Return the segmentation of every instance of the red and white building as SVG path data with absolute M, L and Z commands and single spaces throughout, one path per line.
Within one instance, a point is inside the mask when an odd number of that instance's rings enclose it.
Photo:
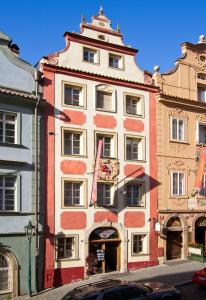
M 84 278 L 88 275 L 115 271 L 119 272 L 156 265 L 158 261 L 157 254 L 157 237 L 155 233 L 155 223 L 157 219 L 157 187 L 155 117 L 157 88 L 152 85 L 151 77 L 139 69 L 135 62 L 135 57 L 137 50 L 124 44 L 122 35 L 118 29 L 112 29 L 110 21 L 100 8 L 99 15 L 92 17 L 91 23 L 86 23 L 83 17 L 80 27 L 80 34 L 67 32 L 64 35 L 67 46 L 64 50 L 43 58 L 39 64 L 44 76 L 44 97 L 47 102 L 45 121 L 45 248 L 45 269 L 44 284 L 46 288 Z M 97 183 L 93 185 L 96 156 L 99 140 L 103 140 L 101 156 L 98 165 L 98 174 Z M 95 204 L 91 205 L 92 191 L 95 196 Z M 96 192 L 91 188 L 96 186 Z

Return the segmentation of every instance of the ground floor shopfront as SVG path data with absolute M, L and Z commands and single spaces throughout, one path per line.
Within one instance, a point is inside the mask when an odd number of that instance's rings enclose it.
M 191 243 L 196 244 L 201 244 L 205 252 L 206 246 L 206 212 L 195 212 L 187 211 L 189 212 L 167 213 L 159 213 L 159 220 L 161 220 L 161 230 L 159 235 L 158 244 L 159 248 L 158 249 L 161 254 L 159 258 L 160 262 L 164 262 L 168 260 L 177 259 L 184 259 L 188 258 L 188 248 Z
M 85 231 L 77 231 L 68 233 L 68 232 L 54 237 L 55 255 L 54 269 L 45 269 L 45 288 L 52 286 L 57 286 L 88 277 L 88 276 L 113 272 L 125 272 L 129 270 L 142 268 L 156 265 L 158 264 L 157 253 L 157 249 L 151 248 L 150 242 L 151 240 L 149 231 L 138 228 L 134 228 L 126 229 L 122 224 L 105 221 L 103 222 L 94 224 L 91 228 Z M 63 257 L 63 253 L 70 257 Z

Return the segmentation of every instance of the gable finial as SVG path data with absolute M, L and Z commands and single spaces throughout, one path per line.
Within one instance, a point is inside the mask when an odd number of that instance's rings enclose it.
M 103 8 L 102 5 L 100 5 L 99 14 L 100 15 L 104 14 Z
M 81 23 L 86 23 L 86 20 L 84 14 L 82 14 Z
M 117 32 L 120 32 L 120 27 L 118 23 L 117 25 L 117 30 L 116 28 Z

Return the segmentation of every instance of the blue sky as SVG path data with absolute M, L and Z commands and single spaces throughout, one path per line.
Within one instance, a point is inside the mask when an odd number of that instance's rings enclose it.
M 112 20 L 113 29 L 119 24 L 124 37 L 124 42 L 139 50 L 137 57 L 137 62 L 140 68 L 152 71 L 154 65 L 159 65 L 161 73 L 173 67 L 175 61 L 181 54 L 179 45 L 185 41 L 196 43 L 200 34 L 206 34 L 206 24 L 205 19 L 206 1 L 202 0 L 113 0 L 77 0 L 73 1 L 69 0 L 42 0 L 19 0 L 3 1 L 0 1 L 1 12 L 0 21 L 0 30 L 4 32 L 13 38 L 13 42 L 19 45 L 22 58 L 34 64 L 43 56 L 54 52 L 64 48 L 65 44 L 63 36 L 65 31 L 70 31 L 79 32 L 79 26 L 82 13 L 84 13 L 88 22 L 90 22 L 91 16 L 97 14 L 101 3 L 106 16 Z

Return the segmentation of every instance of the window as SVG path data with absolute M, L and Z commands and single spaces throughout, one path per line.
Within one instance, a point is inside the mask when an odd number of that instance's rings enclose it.
M 87 62 L 96 63 L 97 63 L 97 51 L 93 49 L 87 48 L 83 48 L 83 60 Z
M 184 139 L 184 120 L 182 119 L 172 118 L 171 121 L 172 126 L 171 135 L 171 139 L 173 140 L 180 141 L 184 141 L 185 137 Z
M 16 176 L 4 175 L 0 175 L 0 211 L 15 211 L 16 209 Z
M 10 275 L 10 266 L 8 261 L 4 255 L 0 254 L 0 295 L 3 292 L 9 291 L 11 287 L 10 286 L 10 279 L 9 281 Z
M 113 205 L 114 190 L 114 186 L 113 183 L 106 183 L 98 182 L 97 185 L 97 205 L 100 206 L 108 206 Z
M 143 254 L 141 253 L 145 253 L 147 252 L 146 248 L 147 250 L 147 246 L 146 242 L 147 244 L 146 236 L 147 238 L 146 234 L 132 234 L 132 254 L 134 255 Z
M 126 160 L 143 160 L 143 138 L 139 137 L 140 138 L 132 137 L 126 137 Z
M 0 143 L 6 143 L 15 144 L 16 142 L 16 121 L 17 115 L 11 113 L 0 111 Z
M 120 56 L 113 54 L 109 54 L 109 66 L 113 68 L 119 68 L 117 69 L 122 68 L 123 68 L 123 60 L 122 56 Z
M 143 101 L 141 97 L 139 97 L 131 95 L 126 95 L 126 100 L 125 98 L 126 104 L 125 102 L 126 110 L 126 114 L 133 115 L 138 115 L 142 116 L 143 114 L 143 108 L 142 101 Z
M 112 93 L 110 92 L 102 91 L 98 91 L 97 89 L 97 91 L 96 108 L 100 110 L 108 111 L 112 111 L 113 110 L 112 99 Z
M 206 124 L 202 123 L 198 123 L 198 137 L 197 142 L 200 144 L 206 144 Z
M 77 257 L 77 251 L 78 241 L 77 236 L 61 236 L 57 237 L 57 259 L 76 259 Z
M 174 172 L 170 175 L 172 175 L 172 195 L 176 196 L 180 196 L 185 194 L 185 174 L 180 172 Z
M 198 194 L 200 196 L 202 196 L 206 197 L 206 173 L 204 173 L 203 177 L 202 184 L 201 188 Z
M 83 88 L 82 86 L 74 85 L 64 84 L 64 104 L 67 105 L 78 107 L 80 107 L 84 106 L 83 95 Z
M 85 135 L 85 131 L 80 131 L 71 129 L 67 130 L 66 128 L 63 128 L 63 132 L 62 133 L 63 137 L 62 148 L 62 154 L 65 155 L 72 155 L 76 156 L 81 155 L 85 155 Z
M 206 102 L 206 88 L 204 87 L 197 87 L 198 95 L 198 101 L 202 102 Z
M 85 190 L 84 186 L 85 182 L 82 180 L 77 180 L 63 179 L 63 205 L 64 207 L 77 206 L 83 206 L 85 201 L 84 200 L 85 196 L 84 191 Z
M 132 182 L 128 182 L 126 185 L 126 202 L 128 206 L 144 206 L 144 202 L 142 198 L 143 198 L 143 184 Z
M 101 157 L 110 157 L 114 158 L 115 156 L 114 143 L 115 137 L 112 135 L 106 135 L 98 133 L 96 136 L 96 152 L 98 148 L 98 144 L 99 140 L 103 140 L 102 150 L 101 153 Z

